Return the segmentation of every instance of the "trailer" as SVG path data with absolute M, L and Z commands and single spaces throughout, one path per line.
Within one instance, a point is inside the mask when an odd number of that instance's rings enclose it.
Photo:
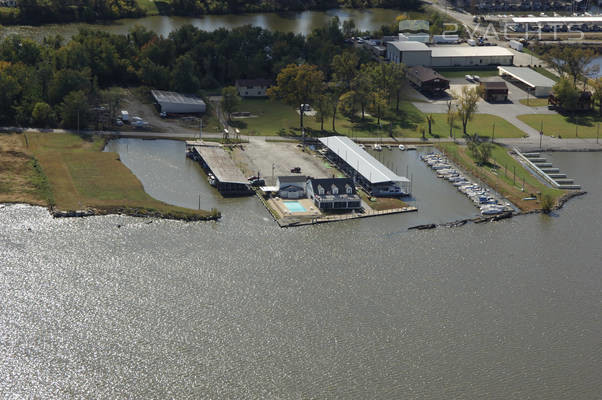
M 467 45 L 468 44 L 471 46 L 476 46 L 477 44 L 476 40 L 472 39 L 468 39 L 467 41 Z
M 510 40 L 509 43 L 509 47 L 518 51 L 522 51 L 523 49 L 523 44 L 520 42 L 516 40 Z
M 433 35 L 432 38 L 432 42 L 435 44 L 453 44 L 458 43 L 459 39 L 459 35 Z

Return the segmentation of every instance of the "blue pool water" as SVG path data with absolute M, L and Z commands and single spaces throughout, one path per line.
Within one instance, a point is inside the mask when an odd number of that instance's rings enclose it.
M 285 201 L 284 203 L 288 210 L 293 213 L 296 212 L 306 212 L 307 210 L 297 201 Z

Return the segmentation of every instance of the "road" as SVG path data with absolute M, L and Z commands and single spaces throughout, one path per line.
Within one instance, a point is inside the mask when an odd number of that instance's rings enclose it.
M 561 139 L 542 136 L 542 151 L 602 151 L 602 139 L 598 144 L 596 139 Z M 121 138 L 162 139 L 172 140 L 199 139 L 187 133 L 165 132 L 128 132 L 106 131 L 82 131 L 82 133 Z M 377 141 L 386 144 L 414 144 L 418 143 L 425 144 L 435 144 L 441 142 L 452 142 L 451 138 L 430 139 L 424 142 L 419 138 L 392 138 L 388 137 L 378 138 L 371 137 L 357 138 L 353 137 L 355 141 L 362 143 L 373 143 Z M 495 139 L 495 142 L 510 147 L 517 147 L 524 151 L 539 150 L 539 134 L 525 138 L 513 139 Z M 0 132 L 18 132 L 22 133 L 35 132 L 76 133 L 75 131 L 60 129 L 47 129 L 0 127 Z M 299 138 L 275 136 L 247 136 L 241 135 L 242 140 L 251 142 L 275 140 L 295 143 L 299 142 Z M 204 133 L 203 138 L 222 139 L 223 135 L 219 133 Z M 464 144 L 464 139 L 456 139 L 457 143 Z

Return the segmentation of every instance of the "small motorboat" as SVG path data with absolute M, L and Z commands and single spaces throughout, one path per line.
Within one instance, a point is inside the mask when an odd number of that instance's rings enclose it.
M 217 186 L 217 181 L 214 175 L 210 174 L 209 173 L 208 180 L 209 184 L 214 187 Z
M 406 150 L 405 146 L 402 144 L 401 144 L 398 146 L 399 150 L 404 151 Z
M 377 151 L 382 151 L 382 146 L 378 144 L 375 144 L 374 146 L 374 150 Z

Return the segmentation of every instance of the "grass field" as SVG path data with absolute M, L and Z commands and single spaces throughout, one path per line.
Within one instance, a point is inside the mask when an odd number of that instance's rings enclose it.
M 544 107 L 548 105 L 548 100 L 545 98 L 528 98 L 530 99 L 524 98 L 526 99 L 520 99 L 520 103 L 527 106 L 534 107 Z
M 427 138 L 449 137 L 449 127 L 446 114 L 433 114 L 435 122 L 432 126 L 432 136 L 428 136 L 428 129 L 424 114 L 409 102 L 401 102 L 399 113 L 391 112 L 396 117 L 392 119 L 382 119 L 380 129 L 375 118 L 367 115 L 363 122 L 359 117 L 352 121 L 339 115 L 336 120 L 336 133 L 354 137 L 382 137 L 389 136 L 389 125 L 392 124 L 392 132 L 394 136 L 399 137 L 417 138 L 421 137 L 421 128 L 425 129 Z M 268 136 L 280 135 L 285 136 L 301 136 L 299 128 L 299 114 L 291 107 L 280 102 L 263 99 L 243 100 L 239 109 L 255 115 L 255 117 L 235 119 L 232 125 L 240 129 L 242 134 Z M 501 137 L 516 138 L 525 136 L 524 132 L 500 117 L 486 114 L 476 114 L 473 119 L 468 125 L 468 131 L 472 133 L 476 132 L 485 137 L 490 136 L 495 122 L 495 137 Z M 316 118 L 305 115 L 304 124 L 307 136 L 320 136 L 333 134 L 331 117 L 324 121 L 324 131 L 320 131 L 320 125 Z M 461 122 L 454 123 L 454 130 L 457 137 L 462 136 Z
M 456 78 L 465 78 L 465 75 L 477 75 L 480 77 L 491 77 L 499 75 L 497 69 L 485 69 L 487 70 L 479 69 L 455 70 L 449 70 L 441 69 L 437 70 L 440 74 L 447 78 L 451 79 Z
M 565 138 L 596 138 L 598 133 L 598 124 L 602 123 L 602 117 L 596 114 L 579 115 L 574 118 L 557 114 L 528 114 L 517 116 L 521 120 L 539 131 L 543 122 L 543 129 L 544 135 L 549 136 Z
M 541 208 L 539 200 L 535 201 L 526 201 L 522 198 L 534 196 L 539 198 L 539 193 L 543 195 L 548 194 L 556 201 L 567 192 L 551 188 L 541 182 L 510 155 L 505 147 L 498 145 L 494 145 L 489 165 L 477 166 L 466 146 L 459 145 L 452 143 L 442 143 L 437 146 L 451 159 L 462 166 L 474 176 L 484 181 L 489 186 L 507 198 L 522 210 L 527 211 Z M 524 179 L 524 191 L 522 190 Z
M 136 2 L 141 9 L 145 12 L 147 16 L 154 15 L 158 15 L 159 11 L 155 3 L 155 1 L 151 0 L 136 0 Z
M 18 154 L 22 161 L 10 169 L 1 168 L 0 179 L 4 188 L 0 193 L 0 201 L 12 202 L 21 201 L 34 204 L 53 205 L 60 210 L 74 210 L 93 208 L 109 212 L 117 210 L 131 211 L 140 214 L 161 214 L 168 218 L 199 219 L 209 216 L 210 212 L 199 210 L 191 210 L 166 204 L 154 199 L 145 192 L 141 183 L 119 159 L 116 153 L 102 152 L 105 140 L 98 138 L 84 138 L 71 134 L 37 133 L 29 133 L 25 135 L 12 134 L 0 136 L 2 147 L 0 156 L 4 163 L 10 160 L 11 155 Z M 21 183 L 26 183 L 26 189 L 20 187 Z M 34 160 L 40 168 L 35 168 Z

